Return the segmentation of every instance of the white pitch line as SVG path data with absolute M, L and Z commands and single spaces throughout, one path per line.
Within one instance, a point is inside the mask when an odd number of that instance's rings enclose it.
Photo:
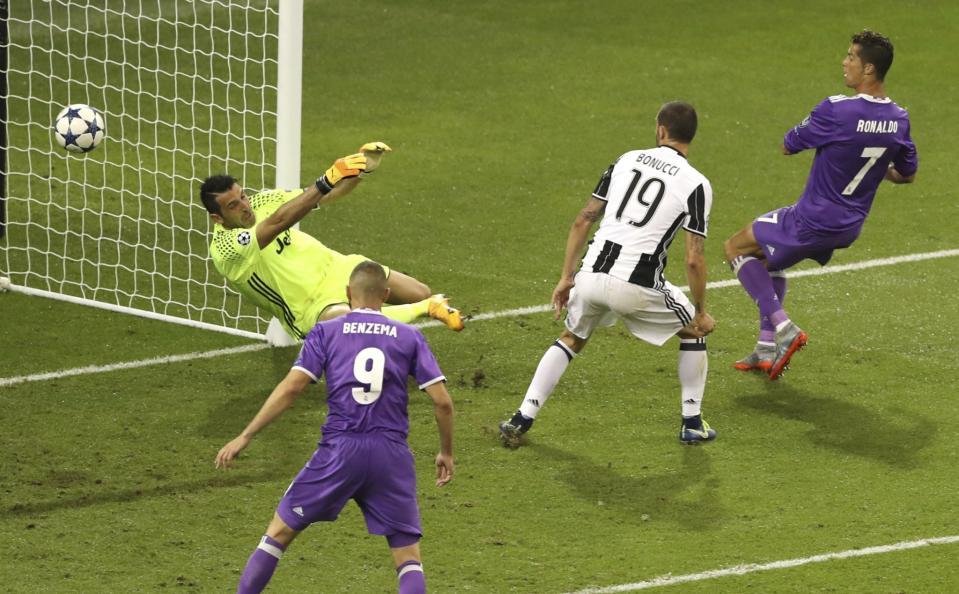
M 6 378 L 0 378 L 0 387 L 10 386 L 25 382 L 40 381 L 83 375 L 138 368 L 169 363 L 211 358 L 227 355 L 262 350 L 270 348 L 266 342 L 202 352 L 187 353 L 141 360 L 104 365 L 93 365 L 38 374 Z
M 602 587 L 592 587 L 579 590 L 570 594 L 614 594 L 719 578 L 734 575 L 742 575 L 755 572 L 790 568 L 808 564 L 843 559 L 861 557 L 913 549 L 928 546 L 959 543 L 959 535 L 895 543 L 894 544 L 855 549 L 800 558 L 777 561 L 761 564 L 749 564 L 698 573 L 677 576 L 667 575 L 641 582 Z
M 265 342 L 251 345 L 214 350 L 99 366 L 95 365 L 17 377 L 0 378 L 0 388 L 26 382 L 37 381 L 88 374 L 101 373 L 197 359 L 209 358 L 270 348 Z M 893 265 L 903 263 L 959 256 L 959 248 L 934 252 L 918 253 L 863 261 L 856 263 L 803 270 L 789 273 L 789 279 L 810 276 L 817 276 Z M 538 305 L 478 314 L 471 318 L 470 323 L 507 317 L 513 317 L 545 312 L 553 310 L 551 305 Z M 717 289 L 740 285 L 736 278 L 706 284 L 708 289 Z M 441 322 L 433 320 L 415 325 L 420 328 L 442 326 Z M 680 287 L 685 291 L 689 287 Z
M 893 265 L 903 263 L 959 256 L 959 249 L 951 249 L 933 252 L 919 253 L 863 261 L 855 263 L 802 270 L 788 273 L 788 279 L 811 276 L 817 276 Z M 511 317 L 551 311 L 552 305 L 539 305 L 476 315 L 471 318 L 472 322 L 505 317 Z M 728 279 L 726 280 L 707 283 L 707 289 L 717 289 L 740 285 L 738 279 Z M 439 321 L 431 320 L 417 325 L 419 327 L 433 327 L 443 325 Z M 688 291 L 688 286 L 681 286 L 681 290 Z

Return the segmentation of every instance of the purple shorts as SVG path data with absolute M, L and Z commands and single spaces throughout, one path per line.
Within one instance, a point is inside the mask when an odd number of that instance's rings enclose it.
M 413 456 L 404 440 L 384 433 L 354 434 L 337 433 L 325 436 L 312 457 L 296 477 L 279 503 L 276 511 L 286 524 L 299 532 L 315 522 L 335 520 L 349 499 L 355 500 L 363 512 L 369 533 L 394 537 L 408 544 L 417 541 L 421 535 L 421 525 L 416 496 L 416 480 Z
M 767 269 L 772 270 L 784 270 L 807 258 L 825 266 L 831 258 L 834 250 L 847 247 L 859 236 L 859 228 L 832 235 L 821 235 L 813 233 L 798 220 L 792 205 L 772 211 L 755 219 L 752 225 L 752 230 L 755 238 L 767 258 Z

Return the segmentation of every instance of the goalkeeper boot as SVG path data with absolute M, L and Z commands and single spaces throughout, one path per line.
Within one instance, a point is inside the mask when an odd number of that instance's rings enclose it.
M 518 409 L 517 412 L 508 420 L 502 422 L 499 427 L 500 431 L 500 440 L 504 446 L 513 449 L 518 448 L 521 444 L 521 438 L 532 426 L 534 419 L 524 416 Z
M 432 296 L 429 300 L 428 309 L 428 315 L 432 318 L 442 322 L 449 328 L 455 331 L 461 331 L 464 327 L 464 322 L 463 317 L 458 309 L 449 306 L 448 302 L 448 298 L 441 294 L 437 294 Z
M 739 360 L 734 363 L 735 370 L 746 371 L 759 370 L 768 374 L 776 355 L 776 347 L 774 343 L 758 342 L 754 351 L 744 358 Z
M 808 341 L 808 335 L 803 331 L 793 322 L 789 321 L 781 330 L 777 330 L 776 337 L 776 356 L 769 371 L 769 376 L 771 380 L 775 380 L 779 378 L 787 368 L 793 355 L 804 347 Z
M 709 426 L 707 422 L 703 420 L 701 414 L 693 417 L 683 417 L 679 438 L 680 442 L 685 445 L 697 445 L 701 443 L 711 441 L 716 438 L 717 432 Z

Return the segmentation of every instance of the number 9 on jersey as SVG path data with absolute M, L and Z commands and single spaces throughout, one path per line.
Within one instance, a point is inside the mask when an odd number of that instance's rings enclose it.
M 353 372 L 356 379 L 365 386 L 352 388 L 352 395 L 355 401 L 362 405 L 370 405 L 380 397 L 382 390 L 385 365 L 385 355 L 379 348 L 369 347 L 359 351 L 354 361 Z

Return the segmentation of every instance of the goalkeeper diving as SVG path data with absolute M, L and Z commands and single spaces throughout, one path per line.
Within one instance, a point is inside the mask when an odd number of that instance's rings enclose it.
M 313 185 L 300 191 L 266 190 L 249 197 L 235 179 L 228 175 L 213 175 L 204 181 L 200 190 L 201 199 L 215 225 L 209 252 L 215 266 L 226 278 L 229 286 L 278 319 L 293 338 L 302 340 L 315 324 L 350 312 L 346 290 L 351 272 L 358 263 L 370 259 L 360 255 L 345 255 L 329 248 L 312 236 L 293 227 L 311 211 L 349 193 L 359 182 L 361 174 L 371 172 L 378 166 L 383 155 L 391 150 L 384 142 L 371 142 L 363 145 L 358 153 L 338 159 Z M 381 309 L 387 318 L 406 323 L 427 315 L 458 331 L 464 327 L 463 318 L 458 310 L 449 306 L 446 296 L 432 294 L 428 286 L 409 276 L 385 267 L 388 276 L 389 304 Z

